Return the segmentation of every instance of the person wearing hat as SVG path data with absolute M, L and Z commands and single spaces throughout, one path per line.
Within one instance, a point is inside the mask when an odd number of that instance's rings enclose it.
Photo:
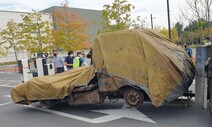
M 82 53 L 81 52 L 77 52 L 77 56 L 74 58 L 73 63 L 73 68 L 77 68 L 82 66 L 83 65 L 88 66 L 88 65 L 84 60 L 82 57 Z

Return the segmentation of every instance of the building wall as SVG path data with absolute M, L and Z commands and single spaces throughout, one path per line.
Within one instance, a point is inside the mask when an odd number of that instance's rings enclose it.
M 102 16 L 102 12 L 99 10 L 80 9 L 78 8 L 69 8 L 70 12 L 71 12 L 75 13 L 84 18 L 89 22 L 90 26 L 86 31 L 87 34 L 91 36 L 91 41 L 94 42 L 97 32 L 102 28 L 101 25 L 102 21 L 103 21 L 101 17 Z M 22 19 L 21 15 L 26 14 L 31 12 L 22 12 L 8 11 L 4 11 L 0 10 L 0 30 L 6 28 L 6 25 L 9 20 L 12 19 L 17 23 L 22 23 Z M 51 14 L 52 12 L 61 7 L 54 6 L 52 7 L 51 7 L 41 11 L 39 12 L 43 13 L 42 16 L 43 21 L 49 21 L 50 23 L 54 23 L 53 22 Z M 8 50 L 8 53 L 7 57 L 1 57 L 0 55 L 0 62 L 6 62 L 15 61 L 15 57 L 13 49 L 9 49 L 11 50 Z M 26 52 L 19 52 L 17 53 L 18 59 L 24 59 L 28 58 L 28 56 Z
M 98 29 L 99 31 L 102 27 L 102 24 L 101 23 L 103 22 L 102 15 L 102 11 L 100 10 L 93 10 L 87 9 L 73 8 L 69 8 L 69 11 L 73 13 L 75 13 L 82 17 L 83 18 L 87 21 L 89 22 L 90 26 L 86 31 L 86 33 L 90 35 L 91 36 L 91 40 L 93 43 L 95 39 L 98 32 Z M 52 7 L 51 7 L 41 11 L 39 12 L 48 13 L 52 13 L 56 10 L 60 9 L 63 7 L 54 6 Z
M 22 23 L 22 19 L 21 15 L 23 15 L 31 12 L 23 12 L 7 11 L 1 11 L 0 9 L 0 29 L 4 29 L 6 26 L 7 22 L 11 19 L 12 19 L 17 23 Z M 45 21 L 50 21 L 48 22 L 52 23 L 52 18 L 51 14 L 42 14 L 42 20 Z
M 23 12 L 7 11 L 1 11 L 0 9 L 0 32 L 3 29 L 7 28 L 6 27 L 7 22 L 12 19 L 16 23 L 22 23 L 22 19 L 21 15 L 23 15 L 28 13 L 30 12 Z M 0 62 L 6 62 L 15 61 L 14 49 L 10 49 L 9 48 L 8 53 L 6 57 L 0 57 Z M 51 23 L 53 22 L 51 14 L 42 14 L 42 20 L 45 21 L 49 21 Z M 18 59 L 24 59 L 28 58 L 28 56 L 26 52 L 19 52 L 17 53 Z

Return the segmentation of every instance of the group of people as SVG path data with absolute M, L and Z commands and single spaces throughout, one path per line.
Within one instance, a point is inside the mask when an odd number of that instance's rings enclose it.
M 60 57 L 58 54 L 58 51 L 57 50 L 53 50 L 53 61 L 55 69 L 55 73 L 61 73 L 65 71 L 64 66 L 68 67 L 67 68 L 67 70 L 74 69 L 72 68 L 77 68 L 83 66 L 88 66 L 88 64 L 84 61 L 82 52 L 77 52 L 77 54 L 78 55 L 74 56 L 74 52 L 73 51 L 69 51 L 68 54 L 68 55 L 65 59 L 64 61 L 61 55 Z

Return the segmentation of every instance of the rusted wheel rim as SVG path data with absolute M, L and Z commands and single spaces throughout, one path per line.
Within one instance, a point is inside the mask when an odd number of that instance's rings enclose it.
M 143 102 L 144 98 L 143 100 L 143 96 L 142 92 L 137 91 L 132 89 L 133 90 L 129 90 L 125 92 L 124 97 L 125 101 L 128 105 L 132 107 L 136 107 L 140 106 Z

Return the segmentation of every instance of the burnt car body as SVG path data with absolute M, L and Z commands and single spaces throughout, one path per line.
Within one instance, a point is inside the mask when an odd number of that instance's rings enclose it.
M 76 69 L 60 74 L 34 78 L 24 84 L 20 84 L 11 90 L 11 96 L 15 103 L 28 104 L 35 102 L 40 101 L 43 106 L 49 107 L 54 105 L 61 100 L 67 102 L 71 105 L 98 104 L 103 103 L 105 99 L 124 99 L 127 104 L 132 107 L 139 107 L 144 101 L 151 100 L 152 104 L 157 107 L 161 106 L 165 103 L 171 102 L 188 91 L 188 89 L 192 82 L 194 77 L 194 67 L 189 57 L 183 49 L 174 44 L 167 38 L 154 31 L 146 29 L 137 29 L 135 30 L 128 30 L 102 34 L 98 35 L 93 45 L 92 49 L 93 65 Z

